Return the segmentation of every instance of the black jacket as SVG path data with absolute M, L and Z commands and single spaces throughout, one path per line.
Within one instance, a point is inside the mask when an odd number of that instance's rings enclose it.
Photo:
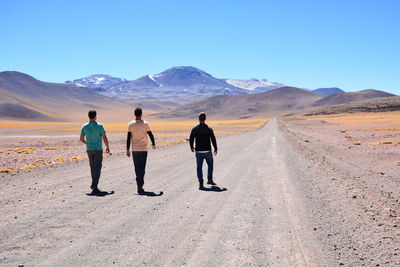
M 195 140 L 195 150 L 198 151 L 211 151 L 211 142 L 212 142 L 214 149 L 217 150 L 217 144 L 215 136 L 213 130 L 206 124 L 199 124 L 193 128 L 191 132 L 189 142 L 190 142 L 190 146 L 193 150 L 194 146 L 193 145 Z

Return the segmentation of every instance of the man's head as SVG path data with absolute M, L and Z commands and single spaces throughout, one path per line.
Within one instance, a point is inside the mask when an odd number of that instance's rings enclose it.
M 200 123 L 204 123 L 206 119 L 206 114 L 203 112 L 202 111 L 199 115 L 199 121 Z
M 91 110 L 88 112 L 88 116 L 90 120 L 95 120 L 97 115 L 97 112 L 95 110 Z
M 135 116 L 137 117 L 141 117 L 142 115 L 142 109 L 139 107 L 137 107 L 134 112 Z

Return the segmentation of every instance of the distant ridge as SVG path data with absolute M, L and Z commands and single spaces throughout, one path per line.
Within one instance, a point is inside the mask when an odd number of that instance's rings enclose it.
M 342 104 L 350 102 L 376 98 L 387 97 L 394 96 L 394 94 L 372 89 L 367 89 L 369 90 L 364 90 L 356 92 L 350 92 L 338 94 L 335 94 L 327 96 L 319 100 L 314 103 L 314 106 L 326 106 L 331 105 Z
M 323 96 L 328 96 L 334 94 L 339 94 L 344 93 L 346 92 L 341 89 L 336 87 L 331 87 L 333 88 L 319 88 L 311 91 L 318 94 L 319 94 Z
M 128 117 L 125 114 L 131 107 L 126 104 L 96 93 L 85 87 L 76 87 L 78 86 L 59 83 L 51 83 L 40 81 L 31 76 L 20 72 L 11 71 L 0 72 L 0 93 L 2 97 L 0 99 L 0 117 L 11 119 L 47 120 L 67 121 L 76 118 L 86 119 L 88 109 L 96 109 L 100 112 L 104 111 L 102 118 L 109 116 L 112 118 L 116 116 L 111 113 L 119 112 L 121 117 Z
M 162 118 L 195 118 L 198 114 L 198 113 L 203 111 L 214 117 L 227 118 L 227 117 L 239 119 L 243 118 L 263 116 L 280 115 L 297 111 L 310 106 L 314 102 L 322 97 L 319 95 L 308 91 L 293 87 L 283 87 L 263 93 L 256 94 L 215 96 L 188 104 L 168 112 L 159 113 L 155 116 Z
M 357 101 L 336 105 L 327 106 L 314 109 L 305 113 L 305 115 L 316 115 L 327 114 L 325 115 L 332 114 L 345 113 L 368 112 L 377 112 L 400 111 L 400 96 L 390 96 L 392 97 L 377 98 Z

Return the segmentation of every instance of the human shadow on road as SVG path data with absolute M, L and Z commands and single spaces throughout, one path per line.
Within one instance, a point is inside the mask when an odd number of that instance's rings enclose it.
M 163 195 L 163 191 L 161 191 L 157 194 L 158 193 L 147 191 L 143 191 L 145 192 L 141 192 L 139 195 L 143 196 L 154 197 L 162 196 Z
M 210 188 L 206 187 L 204 187 L 201 189 L 199 190 L 203 191 L 218 192 L 223 192 L 228 190 L 227 188 L 221 187 L 223 188 L 216 186 L 211 186 Z
M 101 191 L 96 193 L 92 192 L 88 194 L 85 195 L 90 196 L 103 197 L 108 195 L 112 195 L 116 192 L 112 191 Z

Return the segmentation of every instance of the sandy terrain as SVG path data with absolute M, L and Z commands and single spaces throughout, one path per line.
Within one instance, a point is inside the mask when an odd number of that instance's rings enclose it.
M 400 188 L 399 163 L 400 157 L 399 134 L 400 128 L 393 128 L 398 125 L 398 112 L 389 113 L 371 114 L 366 113 L 356 114 L 343 114 L 331 116 L 320 116 L 286 119 L 288 141 L 290 139 L 298 162 L 294 166 L 295 172 L 302 177 L 303 184 L 307 186 L 309 191 L 321 193 L 307 196 L 308 202 L 316 207 L 314 212 L 318 221 L 317 233 L 321 239 L 328 238 L 324 243 L 334 249 L 336 258 L 353 257 L 350 266 L 400 266 Z M 343 236 L 337 231 L 338 224 L 349 236 Z M 308 164 L 304 165 L 304 159 L 308 159 Z
M 102 197 L 88 196 L 90 179 L 87 161 L 70 162 L 14 173 L 1 173 L 0 266 L 23 264 L 27 266 L 106 266 L 110 265 L 153 266 L 394 266 L 400 265 L 399 248 L 399 177 L 381 174 L 365 161 L 368 157 L 351 161 L 353 151 L 320 141 L 311 134 L 299 133 L 295 121 L 286 122 L 289 127 L 274 119 L 258 131 L 219 138 L 220 153 L 215 159 L 215 179 L 220 187 L 203 191 L 197 189 L 194 157 L 185 143 L 150 151 L 144 189 L 155 192 L 154 197 L 135 194 L 132 161 L 120 154 L 105 157 L 101 185 L 104 190 L 114 190 L 115 194 Z
M 379 172 L 394 176 L 398 175 L 400 167 L 400 112 L 367 113 L 344 114 L 332 115 L 306 116 L 297 116 L 286 119 L 287 125 L 295 131 L 320 142 L 327 145 L 338 148 L 352 155 L 350 161 L 356 166 L 364 163 Z

